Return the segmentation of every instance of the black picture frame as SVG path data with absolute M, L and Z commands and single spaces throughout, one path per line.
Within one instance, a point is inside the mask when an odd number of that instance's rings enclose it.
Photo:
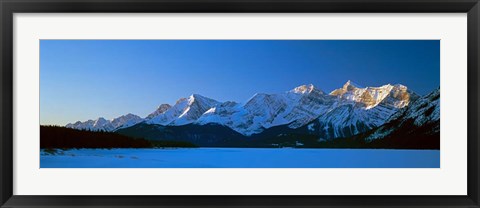
M 1 20 L 1 53 L 0 57 L 1 67 L 0 113 L 1 117 L 0 133 L 1 137 L 0 148 L 1 159 L 0 166 L 0 183 L 1 187 L 0 204 L 4 207 L 163 207 L 303 207 L 360 207 L 383 206 L 410 207 L 480 207 L 479 176 L 479 116 L 480 70 L 479 35 L 480 5 L 478 0 L 320 0 L 139 0 L 86 0 L 82 1 L 74 0 L 0 0 Z M 86 196 L 35 196 L 13 195 L 13 118 L 13 13 L 115 13 L 117 12 L 136 13 L 151 13 L 155 12 L 178 13 L 194 12 L 273 13 L 315 13 L 319 12 L 338 13 L 416 13 L 420 12 L 431 13 L 468 13 L 468 27 L 468 195 L 464 196 L 374 196 L 370 195 L 360 196 Z

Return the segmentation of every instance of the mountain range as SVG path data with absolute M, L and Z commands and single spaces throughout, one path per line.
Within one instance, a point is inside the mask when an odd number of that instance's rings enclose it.
M 440 89 L 436 89 L 431 93 L 422 97 L 401 84 L 388 84 L 378 87 L 361 87 L 348 80 L 342 87 L 326 93 L 312 85 L 303 85 L 282 93 L 273 94 L 257 93 L 244 104 L 231 101 L 221 102 L 195 93 L 187 98 L 180 98 L 174 105 L 162 104 L 154 111 L 144 118 L 132 114 L 128 114 L 111 120 L 107 120 L 103 118 L 67 124 L 68 128 L 92 130 L 112 131 L 122 134 L 154 140 L 177 140 L 188 141 L 201 146 L 238 146 L 254 144 L 263 146 L 289 144 L 293 143 L 305 145 L 347 138 L 353 138 L 367 142 L 373 142 L 380 139 L 406 136 L 414 137 L 418 135 L 432 135 L 439 138 L 439 104 Z

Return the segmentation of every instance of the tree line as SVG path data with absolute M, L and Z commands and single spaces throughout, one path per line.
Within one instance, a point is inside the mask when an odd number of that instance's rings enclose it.
M 80 130 L 57 126 L 46 126 L 40 125 L 40 148 L 44 149 L 61 148 L 138 148 L 170 147 L 195 147 L 195 145 L 187 142 L 165 141 L 157 142 L 159 141 L 151 141 L 141 138 L 135 138 L 111 132 L 102 131 Z

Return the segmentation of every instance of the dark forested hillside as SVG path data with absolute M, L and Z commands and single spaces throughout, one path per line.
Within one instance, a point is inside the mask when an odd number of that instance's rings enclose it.
M 141 148 L 164 147 L 194 147 L 195 145 L 187 142 L 165 141 L 160 143 L 147 140 L 140 138 L 135 138 L 123 135 L 112 132 L 79 130 L 56 126 L 40 126 L 40 148 Z
M 151 143 L 149 141 L 142 139 L 137 139 L 130 137 L 122 135 L 117 134 L 112 132 L 99 132 L 82 130 L 78 130 L 69 128 L 54 126 L 40 126 L 40 147 L 43 148 L 140 148 L 151 147 Z
M 168 140 L 192 143 L 202 147 L 239 147 L 251 145 L 257 145 L 253 143 L 249 143 L 250 140 L 246 137 L 235 131 L 227 127 L 213 124 L 201 125 L 197 125 L 191 124 L 179 126 L 165 126 L 140 123 L 131 127 L 117 130 L 116 133 L 123 135 L 134 137 L 141 137 L 149 140 L 156 141 Z

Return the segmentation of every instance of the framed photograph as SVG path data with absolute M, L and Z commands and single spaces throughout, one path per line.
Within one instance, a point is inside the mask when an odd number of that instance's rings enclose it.
M 319 0 L 305 1 L 274 0 L 240 1 L 171 1 L 157 0 L 136 2 L 119 0 L 67 1 L 4 1 L 0 3 L 2 14 L 1 53 L 1 191 L 1 207 L 142 207 L 336 207 L 380 206 L 419 207 L 424 206 L 479 207 L 479 134 L 477 130 L 479 114 L 479 0 L 385 1 L 354 0 L 328 1 Z

